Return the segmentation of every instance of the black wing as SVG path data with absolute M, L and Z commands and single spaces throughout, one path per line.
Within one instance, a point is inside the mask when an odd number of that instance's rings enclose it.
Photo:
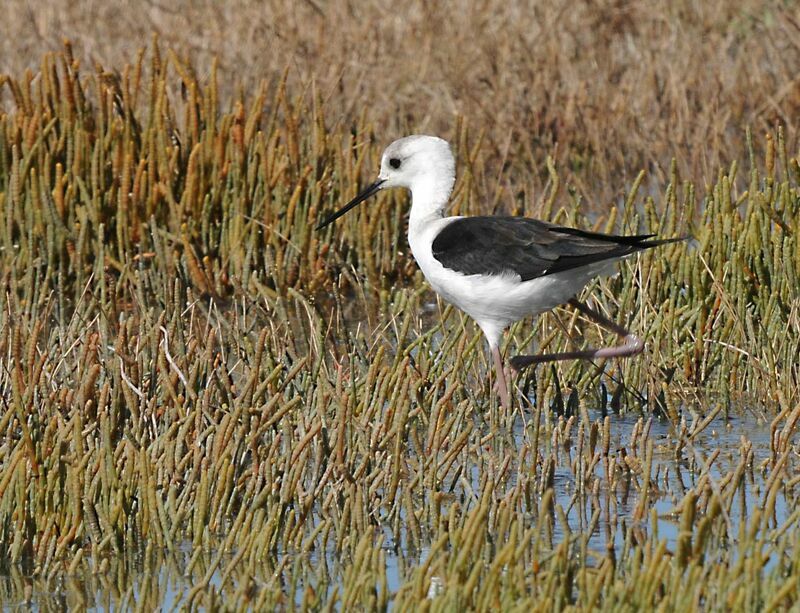
M 596 233 L 558 226 L 537 220 L 523 217 L 478 216 L 460 218 L 446 225 L 433 241 L 432 248 L 434 257 L 445 267 L 466 275 L 516 273 L 525 281 L 611 259 L 617 259 L 642 250 L 681 239 L 648 240 L 655 235 L 619 236 Z

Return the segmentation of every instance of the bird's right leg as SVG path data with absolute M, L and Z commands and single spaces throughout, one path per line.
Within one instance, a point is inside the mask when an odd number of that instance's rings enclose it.
M 621 345 L 596 349 L 592 348 L 574 351 L 549 354 L 516 356 L 510 359 L 510 364 L 514 370 L 519 371 L 531 365 L 548 362 L 578 359 L 588 359 L 626 357 L 640 353 L 644 347 L 643 341 L 623 327 L 610 320 L 598 312 L 573 298 L 567 303 L 587 317 L 618 335 L 624 341 Z

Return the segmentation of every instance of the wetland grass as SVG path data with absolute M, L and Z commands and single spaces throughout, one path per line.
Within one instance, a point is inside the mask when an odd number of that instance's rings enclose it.
M 597 306 L 648 338 L 642 359 L 602 364 L 568 363 L 532 371 L 518 382 L 529 401 L 506 412 L 483 383 L 487 362 L 481 334 L 469 320 L 434 299 L 405 250 L 403 202 L 388 196 L 342 221 L 334 232 L 312 233 L 323 212 L 348 199 L 383 148 L 367 115 L 352 123 L 340 122 L 313 84 L 298 89 L 284 79 L 223 103 L 214 71 L 204 83 L 182 59 L 155 46 L 119 73 L 84 69 L 67 49 L 44 57 L 39 73 L 3 77 L 0 122 L 0 401 L 0 597 L 6 604 L 156 606 L 168 602 L 198 607 L 419 609 L 553 608 L 784 609 L 796 602 L 800 564 L 796 426 L 800 415 L 800 167 L 782 129 L 749 137 L 738 158 L 701 189 L 682 179 L 674 162 L 660 191 L 645 189 L 645 173 L 639 174 L 616 205 L 590 217 L 565 186 L 556 159 L 526 181 L 547 186 L 537 197 L 510 198 L 515 212 L 598 229 L 693 235 L 694 239 L 621 264 L 619 275 L 591 287 Z M 450 135 L 460 163 L 453 208 L 468 215 L 482 212 L 499 170 L 482 151 L 480 133 L 461 118 Z M 596 327 L 562 311 L 514 328 L 507 342 L 515 349 L 564 350 L 570 343 L 555 318 L 579 340 L 598 341 Z M 169 596 L 175 576 L 185 583 Z

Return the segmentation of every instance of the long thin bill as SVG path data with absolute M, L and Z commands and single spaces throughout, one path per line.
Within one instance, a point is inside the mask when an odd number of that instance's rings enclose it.
M 320 230 L 348 212 L 353 208 L 379 191 L 384 180 L 380 179 L 370 185 L 363 190 L 352 200 L 339 210 L 328 217 L 326 219 L 316 226 L 316 230 Z

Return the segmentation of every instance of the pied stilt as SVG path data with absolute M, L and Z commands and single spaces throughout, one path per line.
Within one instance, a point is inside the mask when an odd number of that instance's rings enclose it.
M 382 189 L 399 186 L 409 189 L 412 195 L 408 239 L 413 254 L 426 279 L 437 293 L 472 317 L 483 331 L 492 352 L 500 397 L 505 408 L 511 405 L 499 347 L 502 332 L 511 324 L 527 316 L 536 315 L 566 303 L 619 336 L 623 344 L 611 347 L 532 356 L 515 356 L 510 362 L 515 371 L 535 363 L 560 360 L 624 357 L 640 353 L 644 345 L 638 337 L 578 301 L 575 296 L 593 277 L 613 272 L 616 261 L 646 249 L 683 239 L 677 238 L 653 240 L 653 235 L 619 236 L 584 231 L 529 218 L 505 216 L 443 216 L 455 179 L 455 162 L 449 144 L 440 137 L 413 135 L 394 141 L 383 152 L 379 177 L 341 209 L 316 226 L 321 229 Z

